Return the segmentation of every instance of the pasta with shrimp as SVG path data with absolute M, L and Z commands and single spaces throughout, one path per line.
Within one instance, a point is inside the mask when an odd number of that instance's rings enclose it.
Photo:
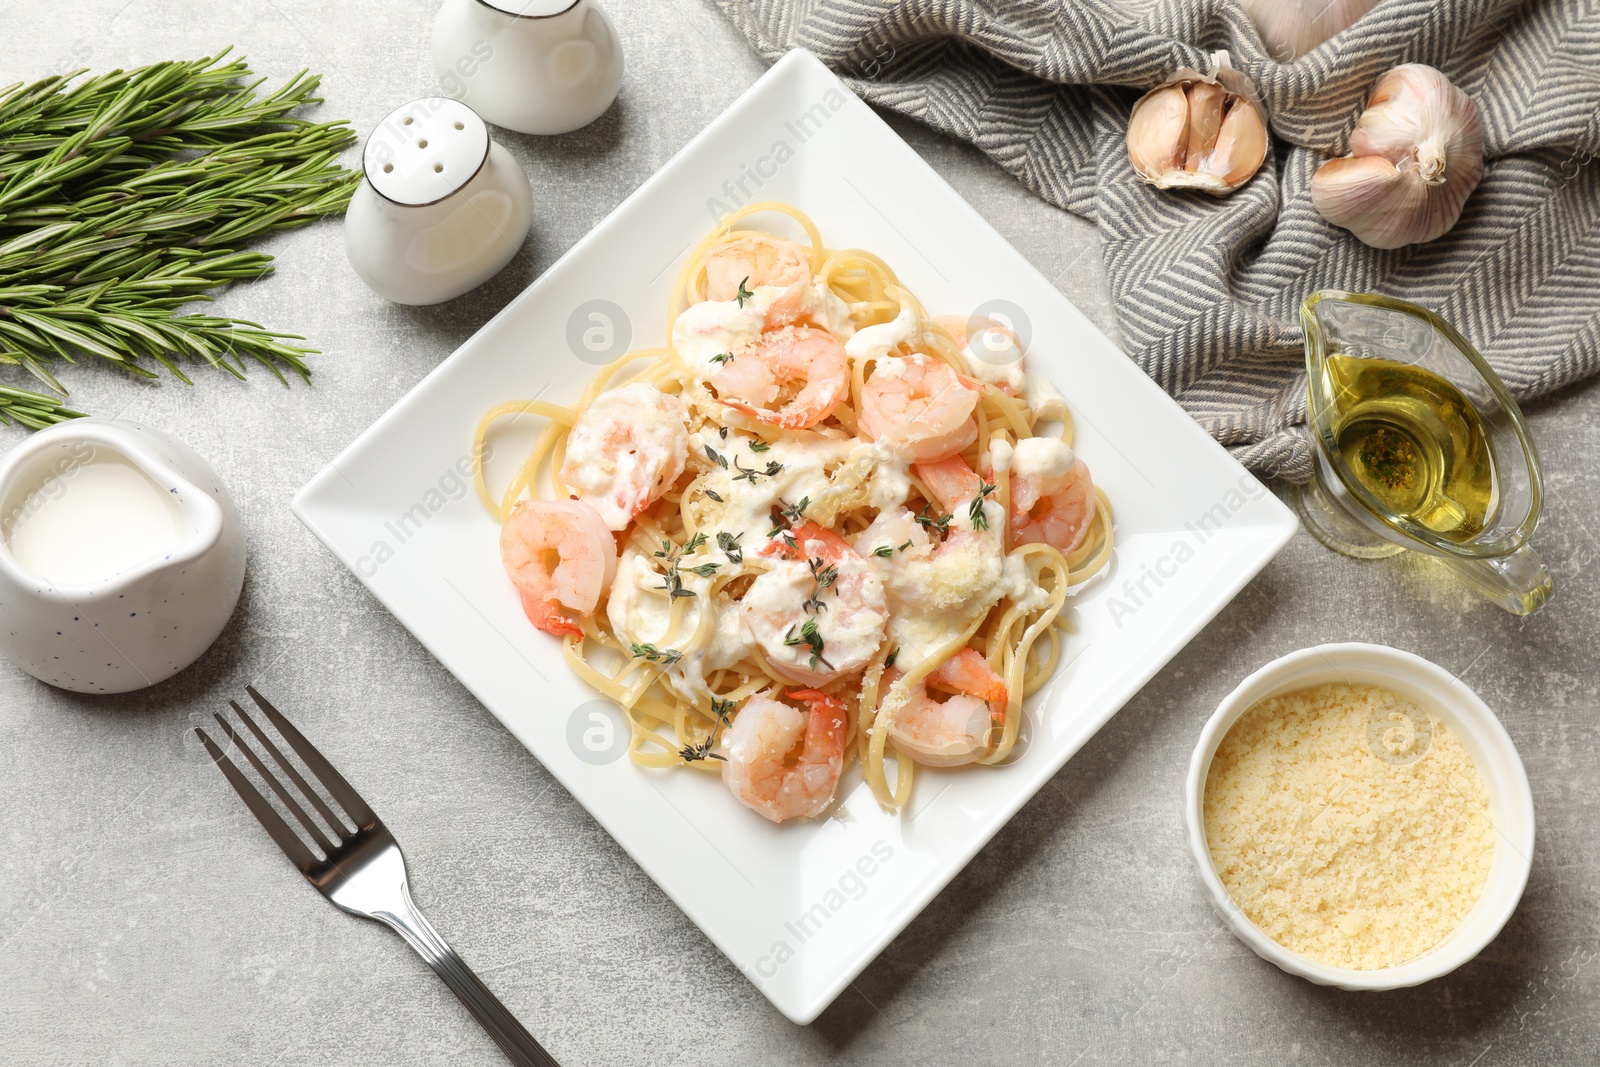
M 816 816 L 830 807 L 847 767 L 857 764 L 880 804 L 897 809 L 909 800 L 917 766 L 1001 765 L 1015 754 L 1026 698 L 1049 679 L 1070 636 L 1063 613 L 1072 592 L 1107 565 L 1113 550 L 1111 505 L 1073 449 L 1073 421 L 1062 396 L 1028 369 L 1022 341 L 1000 321 L 931 316 L 884 260 L 863 249 L 826 247 L 814 222 L 793 206 L 768 201 L 729 214 L 690 251 L 671 291 L 665 347 L 630 352 L 596 374 L 573 406 L 513 399 L 486 411 L 475 431 L 474 457 L 505 418 L 543 420 L 529 452 L 503 487 L 491 492 L 481 461 L 474 472 L 478 493 L 501 524 L 501 559 L 532 626 L 559 640 L 570 669 L 627 713 L 634 764 L 718 772 L 737 801 L 773 822 Z M 779 216 L 797 240 L 748 225 L 757 216 Z

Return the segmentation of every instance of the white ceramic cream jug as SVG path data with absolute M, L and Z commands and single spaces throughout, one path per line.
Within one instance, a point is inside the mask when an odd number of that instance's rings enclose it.
M 343 225 L 347 256 L 358 275 L 381 297 L 407 305 L 434 304 L 460 295 L 490 279 L 518 253 L 532 223 L 532 195 L 528 178 L 506 150 L 491 140 L 484 122 L 465 103 L 440 97 L 417 100 L 393 111 L 369 136 L 362 155 L 365 178 L 352 197 Z
M 215 471 L 188 446 L 165 433 L 130 422 L 88 418 L 59 424 L 34 434 L 0 458 L 0 650 L 23 670 L 52 685 L 79 692 L 116 693 L 142 688 L 170 677 L 196 660 L 218 637 L 239 599 L 245 568 L 245 541 L 233 501 Z
M 446 0 L 435 18 L 432 43 L 435 66 L 447 94 L 468 103 L 490 123 L 519 132 L 544 135 L 565 133 L 590 123 L 609 107 L 619 91 L 623 73 L 623 53 L 615 26 L 596 0 Z

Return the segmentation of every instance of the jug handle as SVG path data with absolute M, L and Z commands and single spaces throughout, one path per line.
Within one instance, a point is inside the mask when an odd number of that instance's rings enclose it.
M 1482 596 L 1514 615 L 1525 616 L 1537 611 L 1548 599 L 1553 589 L 1553 582 L 1545 561 L 1529 546 L 1525 545 L 1516 551 L 1505 556 L 1487 559 L 1436 558 Z

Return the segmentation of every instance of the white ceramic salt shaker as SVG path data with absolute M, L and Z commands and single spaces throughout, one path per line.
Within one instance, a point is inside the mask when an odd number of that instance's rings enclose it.
M 435 97 L 418 100 L 395 110 L 370 134 L 363 152 L 364 179 L 352 198 L 344 222 L 345 249 L 355 271 L 378 295 L 398 303 L 417 305 L 438 303 L 460 295 L 488 280 L 519 252 L 533 217 L 530 181 L 508 152 L 490 139 L 486 125 L 471 108 L 457 100 Z
M 245 545 L 239 517 L 228 491 L 210 465 L 182 441 L 133 422 L 87 418 L 59 424 L 34 434 L 0 459 L 0 650 L 23 670 L 52 685 L 79 692 L 116 693 L 143 688 L 170 677 L 196 660 L 219 636 L 239 600 L 245 569 Z
M 445 0 L 433 24 L 433 52 L 436 69 L 447 93 L 468 103 L 490 122 L 518 132 L 545 135 L 565 133 L 590 123 L 609 107 L 619 91 L 623 73 L 623 51 L 614 25 L 597 0 Z

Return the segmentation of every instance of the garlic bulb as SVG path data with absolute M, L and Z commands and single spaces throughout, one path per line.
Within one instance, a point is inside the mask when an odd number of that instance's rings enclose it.
M 1216 79 L 1185 69 L 1167 83 L 1149 92 L 1135 104 L 1130 117 L 1127 139 L 1130 161 L 1140 178 L 1163 189 L 1193 189 L 1216 195 L 1226 195 L 1249 180 L 1264 162 L 1268 143 L 1265 119 L 1257 104 L 1242 91 L 1249 83 L 1242 76 L 1228 69 L 1224 59 Z
M 1281 62 L 1288 62 L 1308 52 L 1353 24 L 1375 6 L 1376 0 L 1247 0 L 1240 0 L 1241 5 L 1250 16 L 1269 53 Z
M 1398 66 L 1379 79 L 1350 139 L 1351 156 L 1326 162 L 1311 179 L 1311 199 L 1323 219 L 1353 232 L 1363 243 L 1386 250 L 1437 239 L 1454 225 L 1483 172 L 1483 142 L 1480 116 L 1470 97 L 1436 69 L 1419 63 Z

